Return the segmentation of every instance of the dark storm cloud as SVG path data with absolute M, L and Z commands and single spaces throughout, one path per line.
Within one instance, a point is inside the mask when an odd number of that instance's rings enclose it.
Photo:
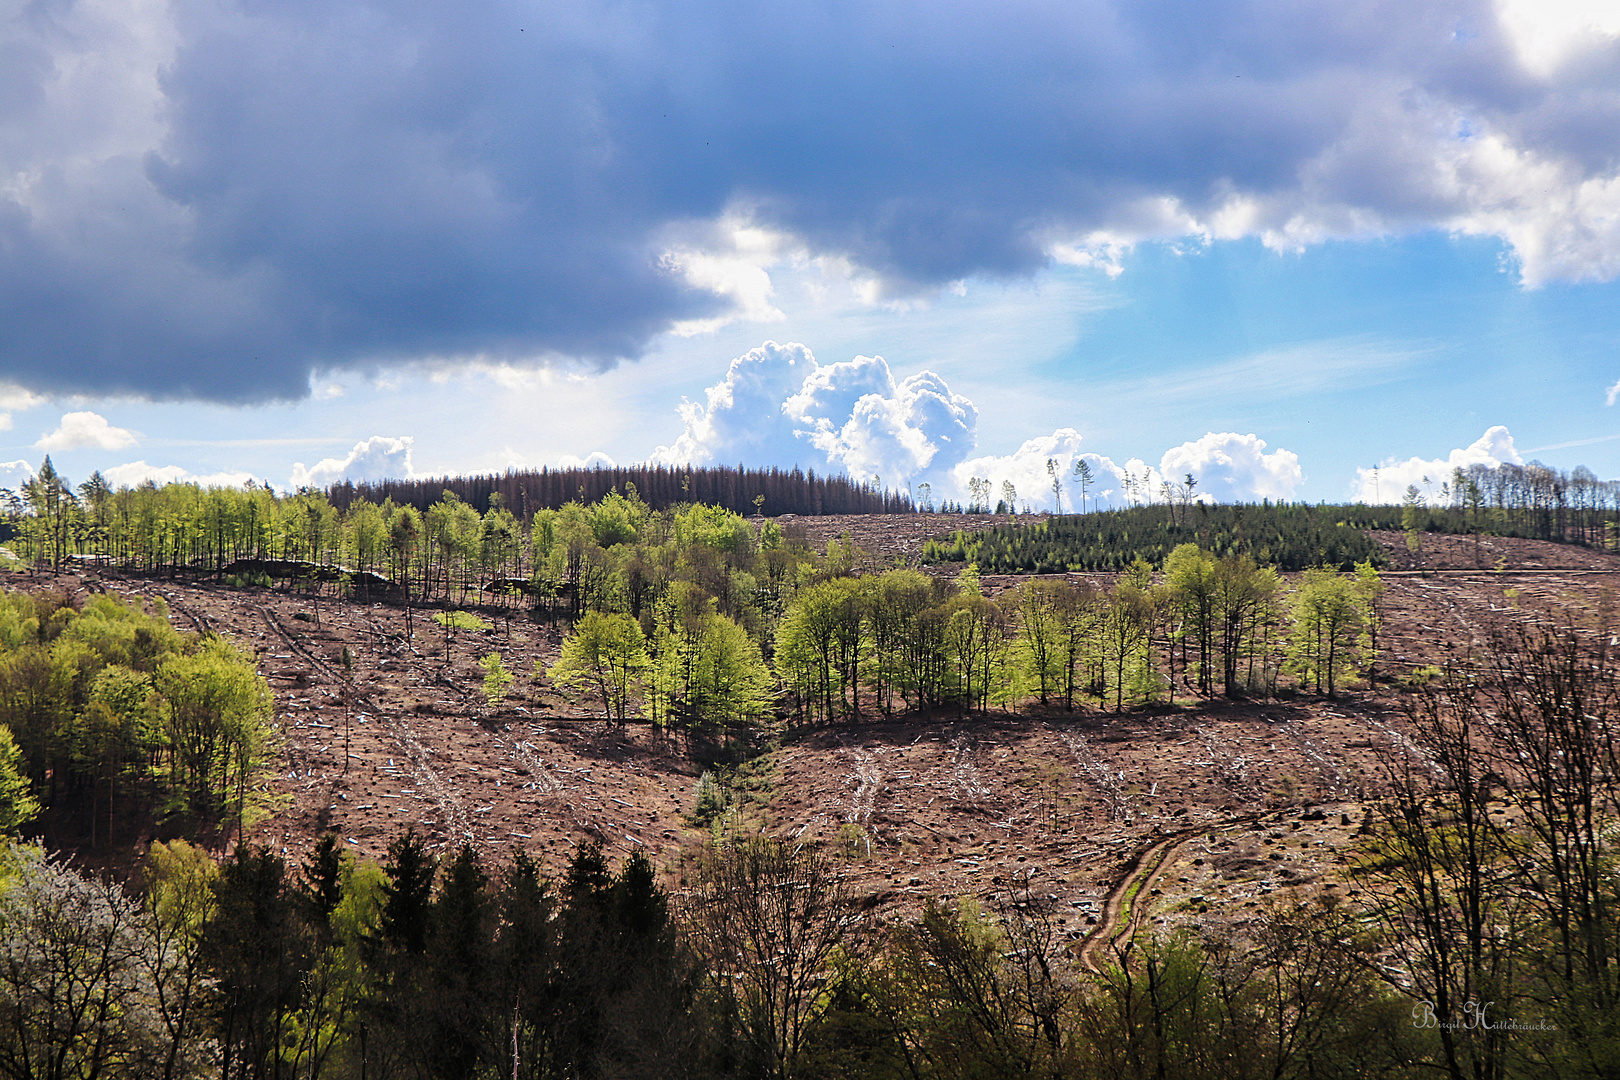
M 612 362 L 635 356 L 672 321 L 716 313 L 724 304 L 661 268 L 661 239 L 733 209 L 877 273 L 895 293 L 975 274 L 1023 274 L 1044 264 L 1050 244 L 1107 229 L 1129 238 L 1165 228 L 1144 218 L 1143 202 L 1165 198 L 1197 222 L 1247 199 L 1249 218 L 1235 232 L 1456 228 L 1514 198 L 1513 175 L 1455 178 L 1469 132 L 1489 129 L 1584 179 L 1613 172 L 1619 127 L 1591 121 L 1615 112 L 1614 50 L 1584 53 L 1561 82 L 1524 73 L 1484 4 L 884 3 L 468 4 L 118 0 L 97 10 L 58 0 L 14 13 L 0 40 L 0 370 L 33 389 L 243 401 L 303 395 L 311 370 L 415 359 Z M 1561 247 L 1548 276 L 1605 276 Z M 1478 227 L 1512 237 L 1518 218 Z

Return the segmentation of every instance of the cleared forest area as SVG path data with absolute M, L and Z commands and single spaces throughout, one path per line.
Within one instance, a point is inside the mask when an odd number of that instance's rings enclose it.
M 250 657 L 273 694 L 275 723 L 255 815 L 209 832 L 126 794 L 120 831 L 97 829 L 109 807 L 61 794 L 32 832 L 76 866 L 160 884 L 151 905 L 195 877 L 217 898 L 192 975 L 207 1007 L 168 1033 L 184 1076 L 232 1060 L 251 1074 L 279 1060 L 324 1075 L 389 1075 L 450 1053 L 468 1075 L 564 1075 L 586 1059 L 653 1076 L 680 1059 L 701 1075 L 908 1075 L 907 1054 L 930 1054 L 923 1076 L 954 1077 L 1036 1068 L 1055 1076 L 1190 1074 L 1212 1053 L 1222 1062 L 1206 1075 L 1343 1075 L 1374 1067 L 1416 1076 L 1448 1051 L 1403 1020 L 1410 998 L 1473 1000 L 1472 970 L 1452 964 L 1453 908 L 1423 924 L 1411 897 L 1454 894 L 1478 867 L 1405 854 L 1450 839 L 1457 807 L 1483 807 L 1478 849 L 1523 917 L 1553 896 L 1544 877 L 1510 872 L 1528 827 L 1564 843 L 1605 836 L 1620 772 L 1603 756 L 1588 787 L 1551 793 L 1598 810 L 1590 837 L 1528 784 L 1569 774 L 1509 764 L 1566 709 L 1501 732 L 1488 760 L 1459 767 L 1454 722 L 1478 707 L 1475 688 L 1521 704 L 1602 655 L 1620 559 L 1594 549 L 1506 537 L 1423 543 L 1421 569 L 1383 571 L 1377 589 L 1340 597 L 1377 624 L 1377 643 L 1359 636 L 1337 692 L 1320 692 L 1307 667 L 1282 669 L 1271 693 L 1214 693 L 1187 599 L 1223 564 L 1196 549 L 1174 552 L 1163 570 L 1033 577 L 902 570 L 921 539 L 910 516 L 770 521 L 796 570 L 793 599 L 777 613 L 778 657 L 815 603 L 912 592 L 964 626 L 1002 627 L 1007 641 L 994 694 L 949 677 L 926 692 L 874 660 L 885 646 L 864 634 L 851 694 L 788 675 L 769 709 L 716 725 L 677 693 L 670 712 L 612 717 L 595 687 L 563 688 L 552 675 L 579 632 L 556 606 L 369 598 L 319 578 L 268 585 L 199 572 L 133 572 L 98 563 L 68 573 L 8 571 L 6 585 L 86 608 L 117 598 L 166 614 L 183 639 L 219 636 Z M 1156 597 L 1132 690 L 1041 695 L 1027 624 L 1040 598 L 1078 597 L 1081 621 Z M 1273 975 L 1302 982 L 1277 1007 L 1322 1021 L 1294 1050 L 1208 1032 L 1208 1009 L 1269 1039 L 1283 1022 L 1262 997 Z M 1236 997 L 1147 999 L 1132 988 L 1169 964 L 1199 985 L 1240 987 Z M 784 998 L 747 996 L 784 958 L 770 934 L 811 933 Z M 300 973 L 275 1009 L 219 994 L 279 977 L 261 950 L 278 951 Z M 603 1036 L 574 1003 L 581 993 L 605 993 L 645 1028 Z M 1544 1007 L 1530 982 L 1487 989 L 1540 1022 L 1569 1024 L 1586 1005 Z M 1373 580 L 1312 569 L 1274 582 L 1297 626 L 1313 583 Z M 956 1020 L 961 976 L 1009 995 L 1002 1013 Z M 503 974 L 449 1010 L 446 988 L 491 956 Z M 31 889 L 83 890 L 67 872 L 14 864 Z M 1587 710 L 1610 715 L 1613 677 L 1574 680 Z M 1463 1052 L 1511 1076 L 1523 1053 L 1469 1041 Z M 1587 1054 L 1608 1044 L 1596 1030 L 1574 1043 L 1526 1042 L 1532 1054 Z M 697 515 L 671 531 L 727 541 L 729 517 Z M 192 868 L 195 848 L 147 843 L 183 835 L 211 847 L 222 869 Z M 262 904 L 281 904 L 271 938 L 237 932 Z M 444 952 L 456 913 L 486 959 Z M 549 952 L 508 955 L 533 912 Z M 139 1063 L 145 1050 L 112 1040 L 86 1052 Z M 1372 536 L 1391 560 L 1414 553 L 1401 533 Z M 825 907 L 775 911 L 773 888 Z M 689 606 L 673 625 L 707 626 L 719 613 Z M 1590 943 L 1574 935 L 1552 960 L 1586 959 Z M 1609 753 L 1576 726 L 1560 745 Z M 424 913 L 417 932 L 393 897 L 411 895 Z M 756 1042 L 791 1020 L 802 1041 Z M 1148 1066 L 1104 1068 L 1109 1046 Z M 300 952 L 303 933 L 334 942 L 326 952 Z M 1268 633 L 1266 663 L 1295 664 Z M 721 588 L 714 562 L 685 562 Z M 1163 1040 L 1165 1025 L 1188 1025 L 1189 1039 Z M 677 574 L 668 589 L 689 597 L 692 579 Z M 738 605 L 738 627 L 762 625 Z

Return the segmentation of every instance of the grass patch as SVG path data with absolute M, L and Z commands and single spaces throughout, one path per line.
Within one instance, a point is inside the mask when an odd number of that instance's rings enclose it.
M 434 622 L 443 627 L 453 630 L 472 630 L 485 631 L 491 629 L 493 625 L 490 621 L 482 618 L 472 613 L 463 611 L 438 612 L 432 616 Z

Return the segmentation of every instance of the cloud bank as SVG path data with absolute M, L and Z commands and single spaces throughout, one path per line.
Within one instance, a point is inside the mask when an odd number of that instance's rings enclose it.
M 1173 482 L 1182 483 L 1188 473 L 1196 479 L 1195 495 L 1204 495 L 1217 502 L 1252 501 L 1262 499 L 1289 501 L 1305 479 L 1297 453 L 1282 449 L 1265 454 L 1267 443 L 1253 434 L 1228 433 L 1212 433 L 1167 451 L 1161 459 L 1159 471 Z
M 33 392 L 246 402 L 305 397 L 313 373 L 411 360 L 539 365 L 567 356 L 602 365 L 636 355 L 666 330 L 700 330 L 731 312 L 773 318 L 768 263 L 790 250 L 856 268 L 882 297 L 929 290 L 971 275 L 1024 275 L 1056 258 L 1116 270 L 1132 242 L 1258 237 L 1274 248 L 1438 229 L 1502 239 L 1524 284 L 1611 279 L 1620 273 L 1620 53 L 1612 14 L 1572 21 L 1527 0 L 1350 4 L 976 3 L 703 0 L 625 5 L 593 0 L 557 5 L 356 3 L 242 5 L 235 0 L 108 0 L 95 4 L 12 4 L 0 18 L 0 322 L 0 373 Z M 726 221 L 784 240 L 750 247 L 715 236 Z
M 974 447 L 978 411 L 968 399 L 951 391 L 941 376 L 925 370 L 897 382 L 884 358 L 859 356 L 850 361 L 821 365 L 804 344 L 767 342 L 732 361 L 723 380 L 707 389 L 705 402 L 685 402 L 680 408 L 684 431 L 671 445 L 658 447 L 648 459 L 655 464 L 721 464 L 742 461 L 756 467 L 807 465 L 844 472 L 861 481 L 877 478 L 884 486 L 902 488 L 917 480 L 945 474 Z
M 412 478 L 415 474 L 411 460 L 414 439 L 410 436 L 393 437 L 373 436 L 357 444 L 344 458 L 326 458 L 309 468 L 301 462 L 294 464 L 289 485 L 294 489 L 305 487 L 323 488 L 342 481 L 359 482 Z
M 1109 457 L 1081 450 L 1082 433 L 1069 427 L 1027 440 L 1011 454 L 971 456 L 976 444 L 978 409 L 931 370 L 898 379 L 882 357 L 860 357 L 823 366 L 804 344 L 768 342 L 731 361 L 723 379 L 707 389 L 704 400 L 680 405 L 683 430 L 671 445 L 658 446 L 648 459 L 651 464 L 725 464 L 832 469 L 934 502 L 969 501 L 974 478 L 991 482 L 991 506 L 1002 497 L 1003 484 L 1012 484 L 1019 508 L 1074 510 L 1162 499 L 1161 486 L 1167 476 L 1178 483 L 1187 471 L 1198 477 L 1198 493 L 1223 501 L 1289 499 L 1304 480 L 1297 455 L 1287 450 L 1266 451 L 1267 443 L 1253 434 L 1213 433 L 1165 452 L 1156 468 L 1135 457 L 1120 464 Z M 1082 491 L 1073 473 L 1075 461 L 1086 460 L 1095 480 Z M 917 492 L 923 483 L 930 485 L 926 498 Z
M 112 489 L 133 488 L 149 482 L 161 487 L 171 483 L 195 484 L 203 488 L 222 487 L 240 488 L 249 483 L 256 483 L 258 478 L 247 472 L 224 472 L 209 474 L 195 474 L 179 466 L 152 466 L 142 459 L 101 470 L 103 477 Z
M 1062 428 L 1050 435 L 1027 440 L 1012 455 L 976 457 L 957 466 L 953 475 L 957 492 L 969 492 L 969 479 L 976 477 L 991 481 L 992 505 L 1001 498 L 1005 482 L 1013 484 L 1020 508 L 1070 511 L 1164 501 L 1163 483 L 1181 484 L 1189 472 L 1196 479 L 1195 496 L 1225 502 L 1291 499 L 1304 480 L 1297 454 L 1281 449 L 1266 454 L 1266 442 L 1252 434 L 1212 433 L 1164 452 L 1156 468 L 1137 457 L 1118 463 L 1108 456 L 1080 451 L 1082 436 L 1073 428 Z M 1084 489 L 1073 471 L 1076 462 L 1084 459 L 1095 479 Z M 1053 491 L 1053 474 L 1063 482 Z
M 1425 459 L 1413 457 L 1401 462 L 1391 456 L 1375 467 L 1357 468 L 1351 496 L 1353 501 L 1371 504 L 1400 504 L 1408 486 L 1416 486 L 1426 499 L 1437 498 L 1441 484 L 1450 482 L 1455 469 L 1477 464 L 1492 465 L 1524 463 L 1506 426 L 1497 425 L 1490 428 L 1477 440 L 1466 448 L 1454 449 L 1445 459 Z

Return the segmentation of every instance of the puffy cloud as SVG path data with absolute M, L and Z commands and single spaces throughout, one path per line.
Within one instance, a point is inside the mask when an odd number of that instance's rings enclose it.
M 969 493 L 968 479 L 979 476 L 992 482 L 992 500 L 1000 500 L 1004 481 L 1013 483 L 1021 507 L 1055 509 L 1048 460 L 1062 480 L 1061 506 L 1067 512 L 1102 507 L 1162 501 L 1165 479 L 1178 483 L 1190 471 L 1198 481 L 1197 494 L 1223 502 L 1290 498 L 1303 480 L 1297 454 L 1281 449 L 1266 454 L 1266 442 L 1253 434 L 1213 433 L 1164 452 L 1156 468 L 1135 457 L 1121 464 L 1104 455 L 1080 452 L 1081 434 L 1072 428 L 1062 428 L 1050 435 L 1027 440 L 1011 455 L 978 457 L 957 465 L 953 474 L 957 492 L 965 499 Z M 1083 493 L 1074 473 L 1075 461 L 1085 460 L 1094 480 Z
M 710 329 L 726 317 L 774 318 L 769 267 L 805 257 L 850 266 L 890 297 L 978 275 L 1025 274 L 1054 258 L 1119 271 L 1121 253 L 1143 239 L 1259 237 L 1274 248 L 1437 229 L 1502 237 L 1527 284 L 1620 275 L 1620 59 L 1612 4 L 1582 16 L 1537 0 L 1423 0 L 1368 4 L 1084 4 L 766 3 L 750 0 L 624 5 L 602 0 L 543 6 L 107 0 L 93 4 L 13 5 L 0 20 L 0 321 L 0 370 L 32 391 L 247 401 L 306 397 L 313 373 L 407 358 L 540 365 L 564 355 L 605 363 L 639 354 L 658 333 Z M 814 80 L 761 76 L 760 56 L 773 71 L 816 72 Z
M 1620 381 L 1617 381 L 1606 389 L 1605 402 L 1606 406 L 1613 406 L 1620 395 Z
M 991 506 L 1003 498 L 1004 484 L 1012 483 L 1020 509 L 1054 510 L 1060 501 L 1064 513 L 1157 500 L 1162 478 L 1158 471 L 1136 457 L 1119 464 L 1109 457 L 1079 450 L 1083 436 L 1073 428 L 1060 428 L 1051 435 L 1026 440 L 1013 454 L 980 456 L 958 464 L 951 472 L 957 498 L 965 502 L 971 497 L 970 479 L 977 478 L 991 482 Z M 1091 483 L 1083 485 L 1074 474 L 1075 462 L 1084 460 L 1091 473 Z M 1052 488 L 1052 472 L 1064 481 L 1059 497 Z M 1052 471 L 1048 470 L 1048 460 L 1054 462 Z
M 970 400 L 953 392 L 939 375 L 925 370 L 897 382 L 884 358 L 859 356 L 850 361 L 821 365 L 803 344 L 767 342 L 732 361 L 725 378 L 707 390 L 705 403 L 687 402 L 680 409 L 685 429 L 673 445 L 657 447 L 649 459 L 655 464 L 747 462 L 751 466 L 817 465 L 834 468 L 862 480 L 878 476 L 886 487 L 903 487 L 926 478 L 943 476 L 974 447 L 977 411 Z
M 115 466 L 102 470 L 103 477 L 111 488 L 137 487 L 148 482 L 161 486 L 171 483 L 192 483 L 204 488 L 221 487 L 239 488 L 258 480 L 252 474 L 241 472 L 226 472 L 198 475 L 178 466 L 152 466 L 141 460 Z
M 590 454 L 583 458 L 573 455 L 563 455 L 558 461 L 558 467 L 563 468 L 581 468 L 585 469 L 612 468 L 616 463 L 613 458 L 602 452 L 598 451 Z
M 12 430 L 14 425 L 12 411 L 25 411 L 46 403 L 46 399 L 20 387 L 0 384 L 0 413 L 0 431 Z
M 1055 460 L 1055 470 L 1063 482 L 1064 509 L 1072 511 L 1078 507 L 1079 489 L 1070 492 L 1073 462 L 1084 455 L 1098 474 L 1117 474 L 1113 462 L 1094 454 L 1081 455 L 1079 447 L 1083 437 L 1074 428 L 1062 428 L 1049 435 L 1026 440 L 1014 453 L 1004 456 L 986 455 L 962 461 L 951 471 L 957 497 L 965 502 L 970 498 L 969 479 L 976 478 L 988 480 L 992 486 L 991 506 L 1002 498 L 1003 483 L 1011 483 L 1014 487 L 1019 504 L 1044 509 L 1053 509 L 1054 498 L 1047 466 L 1048 459 Z M 1090 490 L 1087 496 L 1094 500 L 1101 496 L 1100 490 Z
M 685 428 L 673 445 L 656 447 L 649 460 L 655 464 L 709 464 L 742 460 L 759 467 L 794 465 L 802 455 L 802 445 L 795 436 L 795 422 L 784 413 L 784 402 L 798 392 L 818 365 L 810 349 L 801 344 L 768 341 L 731 361 L 724 379 L 707 389 L 704 403 L 685 401 L 679 410 Z
M 411 460 L 413 436 L 394 437 L 374 436 L 357 444 L 346 457 L 323 459 L 311 468 L 295 462 L 290 483 L 293 488 L 310 487 L 324 487 L 344 481 L 358 482 L 409 478 L 415 475 Z
M 19 492 L 23 486 L 36 475 L 34 467 L 25 459 L 5 462 L 0 462 L 0 487 L 15 492 Z
M 1263 499 L 1289 500 L 1304 480 L 1298 455 L 1283 448 L 1265 454 L 1267 443 L 1253 434 L 1228 433 L 1207 433 L 1199 439 L 1168 450 L 1161 458 L 1158 472 L 1178 484 L 1189 473 L 1198 481 L 1194 492 L 1219 502 L 1243 502 Z
M 931 371 L 919 372 L 896 384 L 884 358 L 859 356 L 853 360 L 821 367 L 806 378 L 798 393 L 783 404 L 783 411 L 806 428 L 798 429 L 827 459 L 858 479 L 877 477 L 887 486 L 904 487 L 914 479 L 943 474 L 975 447 L 977 410 L 970 400 L 951 391 L 942 378 Z
M 139 441 L 135 432 L 112 426 L 100 415 L 89 411 L 65 413 L 57 429 L 42 436 L 33 446 L 48 452 L 55 452 L 90 447 L 108 450 L 122 449 Z
M 1490 428 L 1477 440 L 1466 448 L 1452 450 L 1446 459 L 1423 459 L 1416 456 L 1401 462 L 1391 456 L 1375 467 L 1357 468 L 1352 488 L 1352 501 L 1374 504 L 1394 504 L 1401 500 L 1408 486 L 1416 486 L 1426 498 L 1437 495 L 1441 483 L 1449 483 L 1455 469 L 1480 464 L 1491 466 L 1524 463 L 1506 426 L 1497 425 Z

